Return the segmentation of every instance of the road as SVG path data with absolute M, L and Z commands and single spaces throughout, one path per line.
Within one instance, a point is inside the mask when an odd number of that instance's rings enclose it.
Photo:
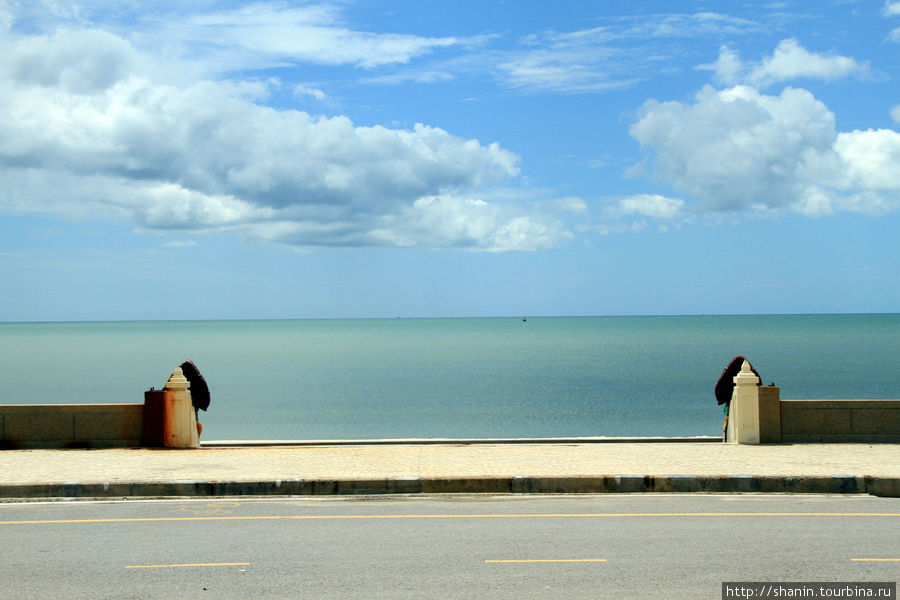
M 342 598 L 720 598 L 722 581 L 897 581 L 900 569 L 900 499 L 865 496 L 691 495 L 345 497 L 17 503 L 0 504 L 0 599 L 59 598 L 154 598 Z

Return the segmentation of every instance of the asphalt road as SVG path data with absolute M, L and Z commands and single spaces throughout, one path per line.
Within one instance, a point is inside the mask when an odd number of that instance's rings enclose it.
M 855 496 L 695 495 L 341 497 L 90 502 L 0 503 L 0 599 L 59 598 L 151 598 L 156 599 L 319 598 L 720 598 L 722 581 L 898 581 L 900 571 L 900 499 Z

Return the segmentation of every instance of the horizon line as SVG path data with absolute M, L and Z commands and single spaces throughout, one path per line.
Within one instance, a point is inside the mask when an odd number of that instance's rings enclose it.
M 656 313 L 634 314 L 585 314 L 531 315 L 525 314 L 457 316 L 397 316 L 391 317 L 377 316 L 329 317 L 225 317 L 191 318 L 127 319 L 86 319 L 64 320 L 53 319 L 39 320 L 0 320 L 0 325 L 8 325 L 80 323 L 86 324 L 95 323 L 167 323 L 190 322 L 253 322 L 276 321 L 362 321 L 431 320 L 520 319 L 524 321 L 528 319 L 602 318 L 647 318 L 714 317 L 765 317 L 788 316 L 861 316 L 898 315 L 900 312 L 804 312 L 790 313 L 774 312 L 772 313 Z

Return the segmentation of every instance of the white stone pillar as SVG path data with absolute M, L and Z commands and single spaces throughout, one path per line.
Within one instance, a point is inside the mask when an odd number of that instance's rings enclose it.
M 192 404 L 189 389 L 189 384 L 180 367 L 176 367 L 165 386 L 164 411 L 164 429 L 163 434 L 164 446 L 172 448 L 199 448 L 199 439 L 196 422 L 196 416 Z
M 760 444 L 760 436 L 759 399 L 758 388 L 759 378 L 751 371 L 749 362 L 745 359 L 739 374 L 733 378 L 735 385 L 730 406 L 730 419 L 733 419 L 733 441 L 744 444 Z

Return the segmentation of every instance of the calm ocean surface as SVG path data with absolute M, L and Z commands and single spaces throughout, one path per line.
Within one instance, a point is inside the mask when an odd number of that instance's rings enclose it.
M 436 437 L 643 436 L 720 435 L 722 413 L 713 396 L 713 386 L 727 362 L 738 353 L 748 357 L 767 383 L 779 384 L 783 398 L 900 398 L 900 314 L 852 315 L 624 317 L 324 320 L 65 323 L 0 323 L 0 403 L 143 402 L 143 390 L 162 387 L 172 370 L 186 358 L 194 361 L 208 381 L 213 400 L 208 413 L 201 412 L 205 439 L 351 439 Z

